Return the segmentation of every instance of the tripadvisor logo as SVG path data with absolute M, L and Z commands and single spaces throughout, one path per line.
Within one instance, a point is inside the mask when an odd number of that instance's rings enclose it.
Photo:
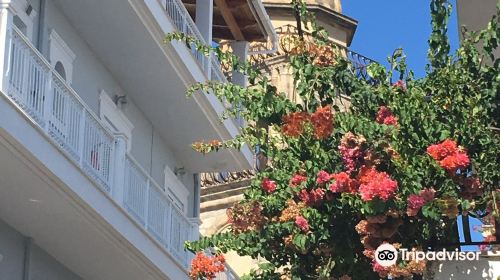
M 426 260 L 429 261 L 439 260 L 440 261 L 475 261 L 479 260 L 480 252 L 462 252 L 457 249 L 454 251 L 447 251 L 444 249 L 440 251 L 418 251 L 414 249 L 410 250 L 402 248 L 398 250 L 392 244 L 384 243 L 377 248 L 375 252 L 375 260 L 380 266 L 386 267 L 394 265 L 397 261 L 399 255 L 401 260 L 406 261 L 414 260 L 418 262 Z
M 376 262 L 382 266 L 387 267 L 396 264 L 398 257 L 398 252 L 396 248 L 392 245 L 387 243 L 384 243 L 377 248 L 375 252 L 375 258 Z

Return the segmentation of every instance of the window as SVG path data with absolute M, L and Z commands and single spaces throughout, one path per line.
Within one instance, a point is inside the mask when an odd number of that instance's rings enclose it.
M 59 60 L 55 65 L 55 70 L 65 81 L 66 79 L 66 73 L 65 69 L 63 65 Z
M 16 27 L 26 36 L 28 36 L 27 31 L 27 26 L 23 21 L 18 15 L 15 15 L 13 19 L 13 22 Z

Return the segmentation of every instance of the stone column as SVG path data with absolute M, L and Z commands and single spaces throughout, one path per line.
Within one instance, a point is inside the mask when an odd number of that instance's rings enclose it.
M 239 60 L 243 62 L 247 59 L 248 55 L 249 43 L 246 41 L 235 41 L 231 43 L 231 47 L 234 55 L 238 56 Z M 248 79 L 246 75 L 237 71 L 233 71 L 232 74 L 232 78 L 231 82 L 240 86 L 245 87 L 248 85 Z M 238 115 L 236 118 L 236 122 L 241 126 L 244 126 L 244 120 Z M 238 104 L 233 104 L 233 106 L 237 106 L 239 107 L 242 105 Z
M 237 56 L 238 57 L 240 61 L 246 61 L 248 55 L 249 43 L 246 41 L 235 41 L 231 43 L 231 47 L 233 51 L 233 54 Z M 232 76 L 232 82 L 243 87 L 246 87 L 248 82 L 247 77 L 243 74 L 236 71 L 233 71 Z

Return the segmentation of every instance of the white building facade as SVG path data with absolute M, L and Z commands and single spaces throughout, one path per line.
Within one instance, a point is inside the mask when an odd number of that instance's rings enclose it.
M 209 80 L 227 81 L 217 61 L 189 49 L 180 42 L 164 43 L 165 33 L 181 31 L 206 42 L 212 42 L 215 25 L 222 39 L 226 27 L 246 55 L 247 44 L 241 39 L 272 36 L 272 27 L 260 1 L 232 1 L 216 0 L 217 8 L 211 0 L 195 1 L 165 0 L 0 0 L 0 280 L 62 279 L 118 279 L 122 280 L 155 279 L 186 280 L 191 255 L 184 250 L 184 241 L 197 239 L 199 235 L 199 172 L 248 169 L 252 167 L 253 155 L 249 149 L 227 151 L 203 156 L 192 150 L 190 144 L 199 140 L 228 140 L 239 132 L 239 122 L 231 119 L 221 122 L 219 117 L 224 107 L 213 95 L 199 94 L 187 99 L 184 92 L 192 84 Z M 239 9 L 249 10 L 255 23 L 252 35 L 236 28 L 234 15 Z M 228 26 L 214 22 L 214 14 L 221 14 Z M 189 2 L 194 2 L 195 16 L 187 9 Z M 230 6 L 236 2 L 245 7 Z

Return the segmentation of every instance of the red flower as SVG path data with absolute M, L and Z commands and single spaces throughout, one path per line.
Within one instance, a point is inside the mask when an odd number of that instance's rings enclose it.
M 283 134 L 284 134 L 291 137 L 296 137 L 300 136 L 303 132 L 304 127 L 304 123 L 309 120 L 309 116 L 307 112 L 295 112 L 283 117 L 283 123 L 284 123 L 282 128 Z
M 329 188 L 332 192 L 337 193 L 342 192 L 355 193 L 356 191 L 356 184 L 355 180 L 351 179 L 347 173 L 345 172 L 341 172 L 339 173 L 333 174 L 330 176 L 334 179 L 334 183 L 331 184 Z
M 290 186 L 294 187 L 298 186 L 307 180 L 307 177 L 303 176 L 299 174 L 295 174 L 290 181 Z
M 439 162 L 441 167 L 448 171 L 452 173 L 455 173 L 458 169 L 462 169 L 467 168 L 470 162 L 469 158 L 468 158 L 467 154 L 461 152 L 457 152 L 456 154 L 448 156 Z
M 397 119 L 389 108 L 385 106 L 381 106 L 379 109 L 378 113 L 377 111 L 376 122 L 377 122 L 381 124 L 397 126 L 398 124 Z
M 457 144 L 454 140 L 447 139 L 441 143 L 432 145 L 427 148 L 427 153 L 437 161 L 441 161 L 442 160 L 448 156 L 455 154 L 458 150 Z
M 323 184 L 328 182 L 332 179 L 331 178 L 330 174 L 323 170 L 322 170 L 318 172 L 316 182 L 318 184 Z
M 311 115 L 311 122 L 314 128 L 315 137 L 318 139 L 324 139 L 328 137 L 333 131 L 333 124 L 334 118 L 331 110 L 331 106 L 327 106 L 316 109 L 316 112 Z
M 311 206 L 318 205 L 323 199 L 325 195 L 325 190 L 324 190 L 320 188 L 315 188 L 317 189 L 314 189 L 309 192 L 305 189 L 301 190 L 301 191 L 298 196 L 306 205 Z
M 454 174 L 457 170 L 466 168 L 470 165 L 470 160 L 467 154 L 459 147 L 457 145 L 455 141 L 448 139 L 441 143 L 432 145 L 427 148 L 427 153 L 434 159 L 439 162 L 440 166 L 452 174 Z
M 262 181 L 261 185 L 264 190 L 269 193 L 271 193 L 275 191 L 277 186 L 276 182 L 268 178 L 264 178 Z
M 211 280 L 215 279 L 217 273 L 222 272 L 226 269 L 224 265 L 225 260 L 223 255 L 218 255 L 213 257 L 205 256 L 202 252 L 198 252 L 195 257 L 192 261 L 191 266 L 191 270 L 189 274 L 190 278 L 194 280 L 200 279 L 204 279 Z
M 295 223 L 299 229 L 300 229 L 304 232 L 308 232 L 309 230 L 309 225 L 307 220 L 302 216 L 296 216 Z
M 370 201 L 376 198 L 381 199 L 385 201 L 393 197 L 397 189 L 398 185 L 396 181 L 391 179 L 387 173 L 383 172 L 379 172 L 374 169 L 370 169 L 365 171 L 360 179 L 360 184 L 359 191 L 361 195 L 362 200 L 366 201 Z

